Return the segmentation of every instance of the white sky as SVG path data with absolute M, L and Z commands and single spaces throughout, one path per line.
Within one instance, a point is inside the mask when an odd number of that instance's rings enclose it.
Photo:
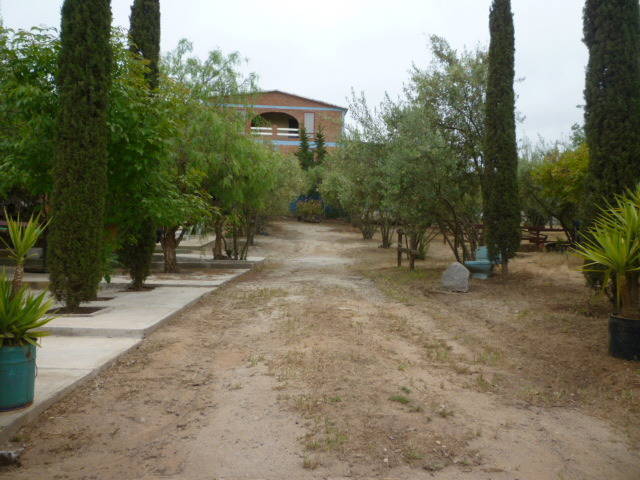
M 371 104 L 378 104 L 386 91 L 395 96 L 400 93 L 412 62 L 424 67 L 431 61 L 426 42 L 430 34 L 442 35 L 457 49 L 488 43 L 488 14 L 491 0 L 325 0 L 318 2 L 283 0 L 161 0 L 162 16 L 162 51 L 172 49 L 181 37 L 194 41 L 197 54 L 203 56 L 217 46 L 226 52 L 237 50 L 249 60 L 249 69 L 258 73 L 262 89 L 278 89 L 345 106 L 352 87 L 364 91 Z M 526 118 L 520 133 L 534 140 L 539 134 L 550 141 L 567 135 L 573 123 L 582 121 L 581 105 L 587 52 L 582 42 L 582 8 L 585 0 L 512 0 L 516 31 L 516 74 L 525 80 L 517 85 L 518 109 Z M 0 0 L 5 27 L 27 28 L 33 25 L 59 26 L 61 0 Z M 116 25 L 127 26 L 132 0 L 111 0 Z

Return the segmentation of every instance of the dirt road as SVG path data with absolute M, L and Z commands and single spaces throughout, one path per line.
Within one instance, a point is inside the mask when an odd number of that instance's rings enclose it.
M 15 441 L 26 446 L 21 469 L 0 470 L 0 479 L 183 479 L 190 480 L 383 478 L 387 479 L 630 480 L 640 479 L 640 457 L 623 434 L 607 423 L 574 409 L 533 407 L 498 396 L 487 386 L 488 370 L 453 333 L 442 328 L 428 309 L 389 298 L 361 273 L 366 252 L 376 248 L 372 242 L 362 242 L 355 232 L 338 224 L 274 223 L 269 237 L 259 237 L 257 253 L 270 259 L 262 269 L 222 288 L 149 337 L 140 348 L 44 414 L 38 423 L 21 431 Z

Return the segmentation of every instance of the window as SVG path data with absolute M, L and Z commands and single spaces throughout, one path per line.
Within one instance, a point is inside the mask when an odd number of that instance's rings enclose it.
M 304 116 L 304 124 L 305 128 L 308 133 L 314 133 L 315 123 L 315 114 L 313 113 L 305 113 Z

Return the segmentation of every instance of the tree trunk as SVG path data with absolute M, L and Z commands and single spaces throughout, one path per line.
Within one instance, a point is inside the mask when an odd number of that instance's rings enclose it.
M 506 259 L 503 255 L 502 259 L 501 268 L 502 275 L 506 276 L 509 272 L 508 267 L 508 259 Z
M 215 222 L 214 227 L 215 239 L 213 249 L 213 256 L 214 260 L 218 260 L 226 258 L 223 251 L 224 231 L 223 225 L 224 223 L 223 219 Z
M 248 255 L 249 247 L 252 243 L 253 235 L 251 227 L 247 227 L 246 236 L 245 241 L 241 249 L 240 254 L 240 260 L 246 260 Z
M 388 250 L 392 245 L 392 241 L 393 229 L 391 225 L 383 221 L 380 226 L 380 230 L 382 239 L 382 243 L 381 247 Z
M 22 287 L 23 283 L 24 273 L 24 263 L 18 262 L 15 266 L 12 281 L 12 296 L 15 296 Z
M 161 240 L 161 244 L 163 252 L 164 264 L 164 273 L 176 273 L 179 271 L 178 267 L 176 251 L 179 242 L 176 237 L 177 227 L 173 227 L 164 230 Z
M 238 260 L 239 258 L 239 252 L 238 245 L 239 233 L 238 228 L 234 225 L 232 232 L 232 245 L 233 249 L 232 256 L 234 260 Z
M 638 280 L 639 275 L 636 273 L 629 273 L 625 275 L 625 284 L 621 286 L 620 299 L 621 304 L 620 313 L 627 318 L 639 319 L 638 312 L 639 291 Z
M 413 230 L 409 236 L 409 270 L 411 271 L 415 270 L 416 248 L 417 250 L 418 237 L 415 231 Z

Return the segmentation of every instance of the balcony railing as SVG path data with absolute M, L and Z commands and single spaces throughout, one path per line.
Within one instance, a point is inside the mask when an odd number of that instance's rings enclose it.
M 252 135 L 259 136 L 279 137 L 298 138 L 300 130 L 297 128 L 287 128 L 265 127 L 251 127 L 251 131 Z
M 292 137 L 295 138 L 299 137 L 299 129 L 297 128 L 277 128 L 276 136 Z

